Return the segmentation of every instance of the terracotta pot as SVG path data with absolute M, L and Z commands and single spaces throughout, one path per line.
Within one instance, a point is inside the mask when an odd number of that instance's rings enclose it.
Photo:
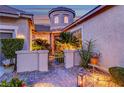
M 94 65 L 97 65 L 99 62 L 99 57 L 93 57 L 90 59 L 90 63 Z

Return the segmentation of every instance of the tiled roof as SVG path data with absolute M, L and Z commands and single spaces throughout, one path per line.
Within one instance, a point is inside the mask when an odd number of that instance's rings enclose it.
M 46 31 L 50 31 L 50 26 L 48 25 L 35 25 L 35 29 L 37 32 Z
M 75 11 L 69 8 L 63 7 L 56 7 L 58 8 L 54 8 L 49 11 L 49 17 L 50 15 L 50 14 L 56 11 L 68 11 L 74 14 L 73 15 L 75 18 Z
M 5 5 L 0 5 L 0 13 L 10 14 L 17 15 L 23 14 L 24 15 L 32 15 L 34 14 L 30 14 L 26 12 L 12 7 Z

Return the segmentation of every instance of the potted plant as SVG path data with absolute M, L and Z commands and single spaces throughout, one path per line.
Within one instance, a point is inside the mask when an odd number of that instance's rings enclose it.
M 90 63 L 94 65 L 97 65 L 99 62 L 100 53 L 92 53 L 92 55 L 90 59 Z
M 81 64 L 79 64 L 85 68 L 88 68 L 88 65 L 90 62 L 91 57 L 93 52 L 94 44 L 95 41 L 91 39 L 92 40 L 86 41 L 85 40 L 84 45 L 80 51 L 79 49 L 79 53 L 81 57 Z

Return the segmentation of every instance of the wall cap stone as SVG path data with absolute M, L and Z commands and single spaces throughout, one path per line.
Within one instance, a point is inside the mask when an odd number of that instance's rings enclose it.
M 50 51 L 46 50 L 40 50 L 36 52 L 40 53 L 48 53 Z
M 64 50 L 64 53 L 72 53 L 76 51 L 77 50 Z
M 24 50 L 20 50 L 22 51 L 16 51 L 16 54 L 24 54 L 37 53 L 48 53 L 50 51 L 46 50 L 42 50 L 34 51 Z
M 26 50 L 22 50 L 20 51 L 16 51 L 16 54 L 28 54 L 33 53 L 37 53 L 37 51 L 32 51 Z

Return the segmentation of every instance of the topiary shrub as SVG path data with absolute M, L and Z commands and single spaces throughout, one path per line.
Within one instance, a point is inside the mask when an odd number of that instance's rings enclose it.
M 112 67 L 108 69 L 110 70 L 109 71 L 111 75 L 114 82 L 121 86 L 124 86 L 124 68 L 120 67 Z
M 13 58 L 16 58 L 16 53 L 15 52 L 23 49 L 24 39 L 1 39 L 2 47 L 2 53 L 4 54 L 5 58 L 10 59 L 10 60 L 13 64 Z M 15 65 L 16 67 L 16 62 Z

